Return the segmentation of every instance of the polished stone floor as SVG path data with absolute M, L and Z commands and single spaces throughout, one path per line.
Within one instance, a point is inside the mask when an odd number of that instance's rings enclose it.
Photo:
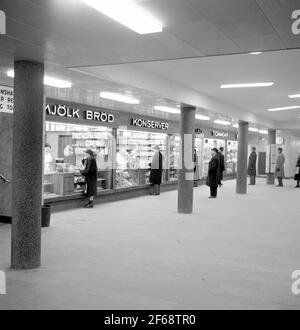
M 10 225 L 0 225 L 0 269 L 7 271 L 7 296 L 0 295 L 0 309 L 300 309 L 300 296 L 294 296 L 291 290 L 292 282 L 291 275 L 294 270 L 300 269 L 300 191 L 293 188 L 295 182 L 289 181 L 284 189 L 265 185 L 261 179 L 256 187 L 250 187 L 248 196 L 235 195 L 234 181 L 226 182 L 217 200 L 207 200 L 208 188 L 200 187 L 195 189 L 195 211 L 193 215 L 177 215 L 176 210 L 177 192 L 164 193 L 159 197 L 152 196 L 102 205 L 90 210 L 74 210 L 53 215 L 52 227 L 43 231 L 43 268 L 33 271 L 16 272 L 8 269 L 10 249 Z

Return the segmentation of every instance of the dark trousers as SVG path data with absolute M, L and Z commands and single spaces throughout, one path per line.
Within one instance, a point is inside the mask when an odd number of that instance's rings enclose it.
M 297 187 L 300 187 L 300 166 L 299 168 L 298 176 Z
M 256 183 L 256 176 L 250 176 L 250 185 L 255 185 Z
M 150 188 L 150 195 L 160 195 L 160 185 L 156 184 L 152 185 L 151 183 Z
M 211 198 L 212 197 L 217 197 L 218 187 L 210 187 Z
M 279 177 L 278 178 L 278 184 L 279 182 L 278 186 L 280 187 L 283 187 L 283 178 Z

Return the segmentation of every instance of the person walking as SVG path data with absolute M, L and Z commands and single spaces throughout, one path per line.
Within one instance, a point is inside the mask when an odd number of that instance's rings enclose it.
M 285 162 L 285 157 L 283 153 L 283 149 L 282 148 L 278 148 L 278 154 L 276 166 L 275 171 L 275 176 L 278 180 L 278 186 L 276 187 L 283 187 L 283 179 L 285 176 L 284 166 Z
M 84 165 L 84 170 L 81 171 L 81 173 L 85 178 L 87 186 L 87 190 L 86 195 L 88 199 L 87 204 L 83 207 L 88 208 L 93 208 L 94 206 L 94 199 L 97 194 L 97 187 L 98 171 L 97 167 L 96 156 L 94 152 L 89 149 L 85 151 L 86 157 L 83 163 Z
M 220 176 L 219 181 L 219 187 L 221 188 L 223 184 L 222 183 L 222 182 L 224 178 L 224 173 L 226 168 L 225 167 L 225 157 L 223 153 L 225 148 L 221 147 L 220 146 L 218 154 L 220 162 L 220 169 L 219 178 Z
M 252 147 L 252 151 L 249 157 L 248 168 L 248 174 L 250 177 L 250 184 L 248 185 L 253 185 L 253 187 L 256 183 L 256 179 L 257 169 L 256 171 L 257 165 L 257 157 L 256 148 L 254 147 Z
M 300 188 L 300 152 L 299 150 L 298 157 L 296 167 L 298 168 L 297 181 L 297 183 L 296 188 Z
M 211 153 L 212 157 L 209 163 L 208 173 L 206 185 L 210 187 L 210 199 L 214 199 L 217 198 L 218 188 L 220 180 L 219 175 L 220 177 L 220 159 L 218 153 L 218 149 L 214 147 L 211 151 Z
M 155 146 L 154 148 L 155 152 L 151 163 L 151 169 L 149 181 L 150 183 L 150 195 L 160 195 L 160 186 L 162 181 L 163 163 L 163 157 L 159 146 Z

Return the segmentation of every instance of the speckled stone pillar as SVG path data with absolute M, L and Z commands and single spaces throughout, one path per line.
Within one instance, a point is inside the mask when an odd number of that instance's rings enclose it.
M 276 130 L 269 129 L 268 132 L 268 145 L 276 144 Z M 275 183 L 275 178 L 274 173 L 267 173 L 267 185 L 274 185 Z M 272 160 L 268 159 L 267 158 L 267 162 L 269 162 Z
M 14 97 L 13 134 L 13 174 L 12 178 L 13 186 L 13 202 L 12 235 L 11 266 L 14 269 L 31 269 L 38 268 L 41 263 L 41 216 L 42 194 L 43 158 L 43 136 L 44 114 L 44 87 L 43 83 L 44 75 L 44 65 L 36 62 L 20 61 L 15 62 Z
M 239 121 L 238 140 L 238 149 L 237 172 L 237 177 L 236 190 L 237 194 L 247 194 L 247 178 L 248 156 L 248 138 L 249 122 Z
M 180 129 L 181 141 L 182 141 L 180 150 L 181 160 L 182 165 L 179 171 L 178 194 L 178 213 L 187 214 L 191 214 L 193 211 L 193 200 L 194 178 L 193 153 L 194 148 L 195 130 L 195 112 L 196 108 L 191 106 L 185 105 L 181 105 L 181 125 Z

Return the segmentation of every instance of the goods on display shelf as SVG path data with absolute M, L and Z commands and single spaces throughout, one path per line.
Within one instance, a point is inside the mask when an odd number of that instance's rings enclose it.
M 164 163 L 164 169 L 166 165 L 167 153 L 167 134 L 163 134 L 146 132 L 122 130 L 118 130 L 117 149 L 117 187 L 119 188 L 135 186 L 147 183 L 149 182 L 150 170 L 150 166 L 154 153 L 154 147 L 158 145 L 163 155 Z
M 203 168 L 202 175 L 203 177 L 207 176 L 208 172 L 208 165 L 211 159 L 211 149 L 216 148 L 219 150 L 221 146 L 222 147 L 225 149 L 226 140 L 216 139 L 204 139 L 203 156 Z
M 238 142 L 236 141 L 227 141 L 227 150 L 226 169 L 226 173 L 228 174 L 235 173 L 237 170 L 237 162 L 238 146 Z

